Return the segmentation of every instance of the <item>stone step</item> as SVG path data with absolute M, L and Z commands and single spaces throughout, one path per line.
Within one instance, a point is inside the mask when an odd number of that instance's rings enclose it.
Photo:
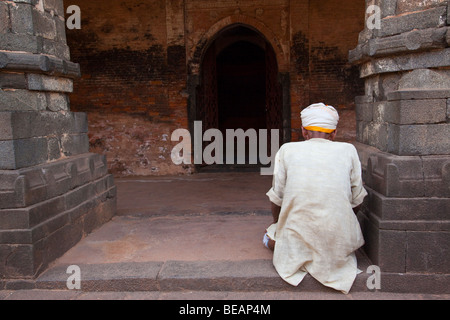
M 176 261 L 126 262 L 103 264 L 82 264 L 78 265 L 80 273 L 80 290 L 87 292 L 110 291 L 162 291 L 166 292 L 183 291 L 272 291 L 331 292 L 336 292 L 335 290 L 325 287 L 308 274 L 298 287 L 293 287 L 282 280 L 274 269 L 271 260 L 262 260 L 222 261 Z M 57 265 L 44 273 L 35 280 L 33 285 L 29 282 L 29 289 L 69 290 L 67 282 L 73 280 L 71 269 L 68 273 L 68 265 Z M 351 292 L 368 292 L 367 280 L 370 275 L 366 271 L 367 261 L 359 256 L 360 268 L 365 270 L 357 276 Z
M 263 246 L 261 237 L 271 220 L 271 216 L 250 214 L 208 214 L 189 216 L 117 216 L 85 238 L 54 263 L 51 267 L 34 280 L 9 280 L 4 289 L 29 289 L 68 290 L 67 281 L 72 274 L 68 267 L 74 265 L 79 267 L 81 290 L 86 292 L 105 291 L 199 291 L 290 291 L 337 292 L 324 286 L 308 275 L 298 287 L 293 287 L 282 280 L 272 265 L 272 252 Z M 363 252 L 357 252 L 358 266 L 363 272 L 358 275 L 352 290 L 357 291 L 367 291 L 366 281 L 369 276 L 366 271 L 370 263 Z

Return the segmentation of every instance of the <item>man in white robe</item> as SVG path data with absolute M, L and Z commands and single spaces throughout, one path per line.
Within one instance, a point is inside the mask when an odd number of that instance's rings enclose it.
M 302 132 L 306 141 L 283 144 L 275 157 L 273 185 L 267 194 L 272 204 L 272 211 L 275 223 L 269 227 L 265 239 L 269 237 L 274 248 L 273 264 L 281 277 L 291 285 L 297 286 L 308 273 L 324 285 L 348 294 L 358 272 L 355 251 L 363 245 L 364 241 L 358 220 L 354 211 L 362 202 L 367 193 L 362 184 L 360 161 L 355 147 L 351 144 L 333 141 L 336 134 L 336 128 L 339 118 L 337 111 L 332 107 L 321 103 L 312 105 L 302 111 Z

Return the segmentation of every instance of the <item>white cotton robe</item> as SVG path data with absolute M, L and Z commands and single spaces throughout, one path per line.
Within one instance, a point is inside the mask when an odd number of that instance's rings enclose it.
M 352 209 L 361 204 L 367 193 L 362 184 L 360 161 L 355 147 L 351 144 L 315 138 L 302 142 L 287 143 L 281 147 L 275 158 L 273 184 L 267 195 L 272 202 L 281 207 L 278 223 L 269 228 L 269 235 L 276 241 L 273 259 L 273 263 L 280 276 L 291 285 L 297 286 L 308 272 L 324 285 L 348 294 L 358 272 L 355 251 L 363 245 L 364 241 L 358 220 Z

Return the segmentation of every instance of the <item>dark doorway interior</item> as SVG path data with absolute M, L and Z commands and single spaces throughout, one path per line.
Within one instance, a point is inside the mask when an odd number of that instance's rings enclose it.
M 257 130 L 267 128 L 265 107 L 266 101 L 266 81 L 265 51 L 258 46 L 249 42 L 239 41 L 224 49 L 217 57 L 218 100 L 219 118 L 219 128 L 223 133 L 227 129 L 236 129 L 241 128 L 245 130 L 253 128 Z
M 196 110 L 196 120 L 201 120 L 203 125 L 203 131 L 212 128 L 220 129 L 225 139 L 227 129 L 244 129 L 242 130 L 254 129 L 258 134 L 260 129 L 280 129 L 280 139 L 282 135 L 283 106 L 281 85 L 278 81 L 278 70 L 274 51 L 268 42 L 258 32 L 238 24 L 221 32 L 207 50 L 202 60 L 200 78 L 200 84 L 197 89 Z M 260 165 L 251 165 L 246 160 L 246 165 L 234 165 L 208 166 L 209 170 L 220 169 L 258 169 Z M 200 165 L 199 169 L 206 168 Z M 248 153 L 245 158 L 249 159 Z

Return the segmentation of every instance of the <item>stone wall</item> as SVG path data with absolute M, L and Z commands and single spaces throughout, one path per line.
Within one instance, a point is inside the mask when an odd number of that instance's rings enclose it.
M 59 0 L 16 0 L 0 2 L 0 279 L 33 278 L 76 243 L 85 235 L 115 215 L 116 197 L 112 175 L 108 174 L 105 156 L 89 153 L 88 127 L 86 113 L 71 112 L 68 95 L 73 89 L 73 80 L 80 75 L 79 65 L 70 61 L 69 49 L 66 43 L 63 2 Z
M 367 5 L 375 4 L 381 7 L 381 29 L 367 29 L 361 32 L 357 48 L 350 52 L 350 60 L 360 65 L 361 76 L 365 81 L 365 95 L 357 98 L 357 134 L 358 146 L 364 169 L 364 178 L 369 194 L 365 207 L 361 216 L 366 240 L 366 251 L 373 262 L 379 265 L 382 271 L 388 273 L 402 273 L 417 279 L 417 274 L 448 274 L 450 270 L 450 225 L 449 220 L 450 200 L 450 122 L 448 110 L 450 93 L 450 63 L 448 1 L 389 1 L 367 1 Z M 449 279 L 444 277 L 445 281 L 432 283 L 445 291 Z M 396 285 L 394 280 L 390 285 Z

